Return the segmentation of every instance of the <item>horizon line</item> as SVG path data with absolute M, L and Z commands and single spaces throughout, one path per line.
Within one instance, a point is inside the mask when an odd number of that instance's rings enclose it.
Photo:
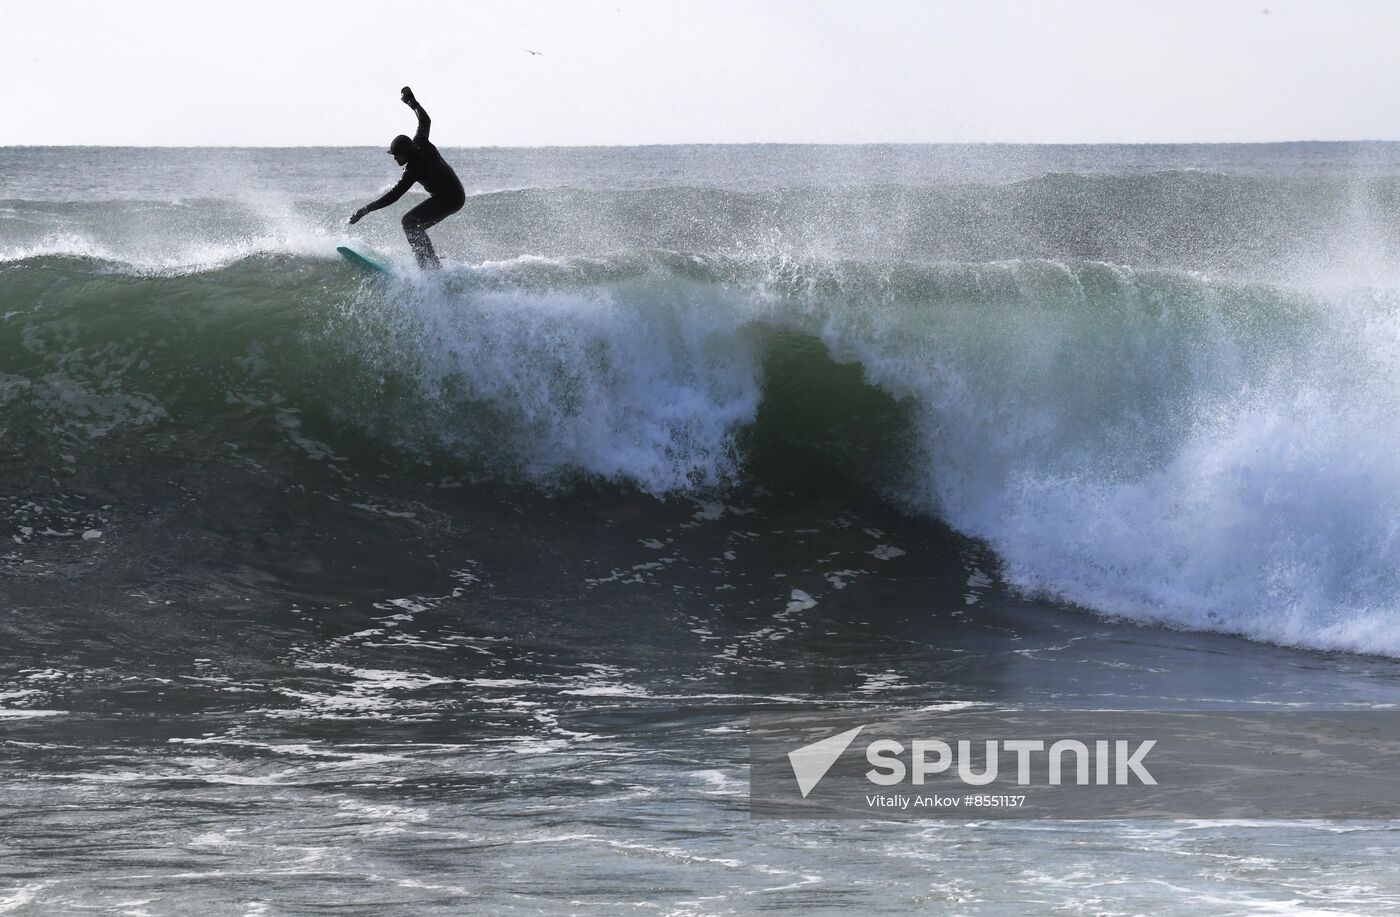
M 1400 144 L 1400 139 L 1359 138 L 1355 139 L 1308 139 L 1221 141 L 1217 140 L 1195 141 L 867 141 L 837 142 L 733 141 L 658 142 L 654 143 L 515 144 L 445 145 L 447 149 L 514 150 L 585 149 L 628 149 L 662 147 L 919 147 L 1163 147 L 1190 146 L 1277 146 L 1311 144 Z M 213 149 L 275 150 L 313 149 L 381 149 L 383 144 L 111 144 L 105 143 L 25 144 L 0 144 L 0 150 L 51 149 L 157 149 L 180 150 Z

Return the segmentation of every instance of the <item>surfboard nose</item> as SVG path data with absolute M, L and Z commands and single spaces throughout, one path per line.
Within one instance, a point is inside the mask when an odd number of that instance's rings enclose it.
M 337 246 L 336 251 L 352 264 L 367 270 L 387 275 L 393 274 L 390 268 L 345 246 Z

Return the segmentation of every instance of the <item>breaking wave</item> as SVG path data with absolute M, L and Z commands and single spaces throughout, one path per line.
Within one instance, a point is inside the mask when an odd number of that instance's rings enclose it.
M 38 473 L 61 462 L 106 461 L 111 475 L 140 475 L 130 446 L 179 436 L 192 461 L 257 460 L 261 452 L 292 451 L 315 473 L 352 473 L 375 462 L 405 469 L 434 466 L 565 490 L 580 480 L 605 480 L 659 497 L 724 489 L 740 482 L 867 489 L 989 544 L 1012 585 L 1106 613 L 1302 646 L 1400 654 L 1400 421 L 1396 420 L 1400 323 L 1394 291 L 1381 286 L 1289 287 L 1083 259 L 944 261 L 642 249 L 584 257 L 526 257 L 451 266 L 438 277 L 365 278 L 320 255 L 328 246 L 312 238 L 291 247 L 272 240 L 172 268 L 157 261 L 112 261 L 110 252 L 18 251 L 0 266 L 0 408 L 12 450 L 7 475 Z

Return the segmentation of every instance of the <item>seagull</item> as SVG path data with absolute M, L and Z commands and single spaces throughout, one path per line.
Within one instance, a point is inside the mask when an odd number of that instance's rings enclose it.
M 526 53 L 535 56 L 542 56 L 542 52 L 526 49 Z

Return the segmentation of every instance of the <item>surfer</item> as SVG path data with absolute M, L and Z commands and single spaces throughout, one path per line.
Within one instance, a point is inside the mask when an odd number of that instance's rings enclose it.
M 391 205 L 404 195 L 415 182 L 421 184 L 431 197 L 407 212 L 401 220 L 404 232 L 421 268 L 439 268 L 440 263 L 426 230 L 462 208 L 465 202 L 465 193 L 457 176 L 428 138 L 431 122 L 427 113 L 415 98 L 410 87 L 404 86 L 400 97 L 417 115 L 418 127 L 413 139 L 401 134 L 393 139 L 388 150 L 399 166 L 405 167 L 402 178 L 383 196 L 358 210 L 348 221 L 353 225 L 368 213 Z

